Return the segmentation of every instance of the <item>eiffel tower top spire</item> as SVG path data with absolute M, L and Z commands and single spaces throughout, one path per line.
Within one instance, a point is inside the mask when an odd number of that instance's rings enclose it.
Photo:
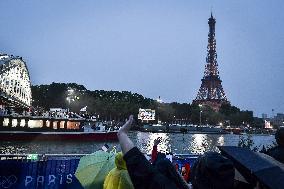
M 219 75 L 218 68 L 217 59 L 216 46 L 215 31 L 215 27 L 216 21 L 211 12 L 211 16 L 208 20 L 209 28 L 208 38 L 207 55 L 206 61 L 207 63 L 206 68 L 204 74 L 204 76 L 214 75 L 217 76 Z
M 194 103 L 207 105 L 217 111 L 223 103 L 229 103 L 227 100 L 225 93 L 221 84 L 222 82 L 219 75 L 217 59 L 216 45 L 215 32 L 215 28 L 216 20 L 213 16 L 212 12 L 211 10 L 211 15 L 208 21 L 209 28 L 208 39 L 207 52 L 206 63 L 205 67 L 204 76 L 202 80 L 201 79 L 202 83 L 196 98 L 193 102 Z

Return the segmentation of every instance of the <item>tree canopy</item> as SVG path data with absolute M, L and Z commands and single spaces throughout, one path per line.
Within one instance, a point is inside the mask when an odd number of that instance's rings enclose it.
M 214 112 L 211 108 L 206 106 L 200 107 L 198 105 L 187 103 L 179 103 L 175 102 L 167 103 L 162 103 L 150 98 L 147 98 L 139 94 L 126 91 L 113 91 L 97 90 L 91 91 L 86 89 L 83 85 L 79 85 L 75 83 L 53 83 L 49 85 L 38 85 L 32 86 L 33 104 L 32 102 L 33 107 L 46 110 L 50 108 L 65 108 L 75 112 L 79 112 L 81 108 L 87 106 L 87 110 L 90 114 L 97 115 L 104 120 L 123 120 L 130 114 L 138 115 L 139 108 L 150 109 L 156 110 L 156 117 L 157 115 L 162 122 L 174 122 L 198 124 L 200 120 L 200 111 L 202 111 L 201 116 L 202 124 L 210 124 L 215 125 L 221 122 L 225 124 L 231 125 L 254 124 L 253 111 L 242 111 L 238 108 L 229 104 L 223 104 L 218 112 Z

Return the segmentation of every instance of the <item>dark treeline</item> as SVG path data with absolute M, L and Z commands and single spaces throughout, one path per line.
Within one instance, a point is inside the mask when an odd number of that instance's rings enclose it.
M 156 109 L 156 115 L 161 121 L 170 123 L 174 122 L 183 123 L 189 123 L 198 124 L 200 120 L 200 107 L 197 105 L 192 105 L 188 103 L 179 103 L 175 102 L 169 103 L 160 103 L 155 100 L 148 98 L 146 98 L 139 94 L 126 91 L 111 91 L 97 90 L 93 91 L 87 90 L 84 86 L 73 83 L 53 83 L 49 85 L 40 85 L 32 86 L 33 103 L 33 107 L 40 110 L 49 110 L 49 108 L 67 108 L 75 112 L 79 112 L 81 108 L 87 106 L 88 113 L 94 115 L 99 115 L 100 120 L 123 120 L 130 114 L 138 115 L 139 108 L 150 109 Z M 209 107 L 202 107 L 202 124 L 210 124 L 215 125 L 221 123 L 225 125 L 236 125 L 236 126 L 249 124 L 255 126 L 259 126 L 263 124 L 259 120 L 253 117 L 253 111 L 242 111 L 237 107 L 226 104 L 221 107 L 219 112 L 215 112 Z

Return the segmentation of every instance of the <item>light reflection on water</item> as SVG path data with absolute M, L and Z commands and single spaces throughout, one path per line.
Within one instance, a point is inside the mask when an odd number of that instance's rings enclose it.
M 149 133 L 146 135 L 143 133 L 139 132 L 138 134 L 137 132 L 137 139 L 136 143 L 139 148 L 146 152 L 150 153 L 154 144 L 154 140 L 159 137 L 161 138 L 161 141 L 159 145 L 159 151 L 164 152 L 169 152 L 171 148 L 170 139 L 169 134 L 167 133 Z M 141 145 L 143 146 L 138 146 Z
M 218 145 L 223 146 L 224 144 L 224 136 L 222 134 L 218 139 Z
M 185 154 L 191 153 L 200 154 L 204 153 L 206 151 L 218 151 L 217 146 L 227 145 L 232 146 L 237 146 L 239 139 L 239 135 L 224 134 L 226 135 L 212 134 L 184 134 L 162 133 L 152 133 L 134 132 L 130 133 L 130 137 L 142 152 L 147 153 L 151 153 L 152 147 L 155 139 L 161 136 L 161 142 L 158 147 L 158 150 L 164 152 L 170 152 L 178 154 L 184 153 Z M 42 142 L 38 141 L 26 142 L 6 142 L 0 141 L 0 153 L 4 154 L 13 153 L 20 153 L 18 154 L 27 153 L 37 153 L 41 154 L 48 153 L 70 154 L 81 153 L 91 153 L 101 148 L 106 142 L 68 142 L 64 141 L 54 142 Z M 268 135 L 253 135 L 252 139 L 254 140 L 255 146 L 260 147 L 263 145 L 267 146 L 272 144 L 274 140 L 274 136 Z M 108 145 L 112 148 L 113 146 L 117 146 L 117 150 L 121 150 L 120 149 L 118 142 L 108 142 Z
M 189 147 L 190 151 L 197 154 L 201 154 L 201 153 L 205 152 L 212 143 L 211 139 L 206 136 L 208 135 L 200 134 L 194 134 L 192 137 L 192 141 L 189 145 Z
M 161 133 L 143 133 L 141 132 L 136 135 L 138 136 L 133 136 L 133 139 L 138 147 L 145 153 L 151 153 L 152 148 L 154 140 L 159 137 L 162 138 L 161 142 L 158 147 L 158 151 L 163 151 L 169 153 L 169 152 L 179 154 L 183 153 L 184 154 L 194 153 L 195 154 L 201 154 L 207 151 L 218 151 L 217 146 L 221 146 L 225 145 L 230 146 L 237 146 L 239 141 L 239 135 L 225 134 L 226 135 L 212 134 L 183 134 Z M 274 136 L 268 135 L 253 135 L 252 139 L 253 139 L 256 147 L 262 147 L 262 145 L 268 146 L 272 144 L 274 140 Z
M 170 153 L 168 152 L 175 153 L 188 153 L 201 154 L 205 152 L 206 151 L 216 151 L 217 149 L 216 145 L 223 145 L 224 143 L 224 139 L 223 135 L 218 135 L 218 137 L 213 136 L 215 135 L 199 134 L 190 134 L 190 135 L 162 133 L 138 133 L 137 136 L 137 140 L 136 142 L 138 146 L 142 151 L 147 153 L 151 153 L 152 147 L 155 139 L 159 137 L 161 137 L 161 142 L 158 147 L 159 152 L 160 151 Z

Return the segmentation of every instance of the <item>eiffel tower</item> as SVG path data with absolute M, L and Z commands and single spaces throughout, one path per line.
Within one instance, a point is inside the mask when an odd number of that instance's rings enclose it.
M 218 111 L 222 104 L 225 103 L 229 103 L 226 96 L 222 86 L 222 81 L 220 78 L 218 68 L 217 57 L 216 48 L 215 29 L 215 25 L 216 21 L 211 12 L 211 16 L 208 20 L 209 27 L 208 42 L 207 51 L 206 64 L 204 73 L 204 77 L 200 80 L 202 81 L 201 86 L 198 92 L 197 96 L 194 101 L 193 99 L 193 104 L 198 104 L 210 106 L 213 110 Z

